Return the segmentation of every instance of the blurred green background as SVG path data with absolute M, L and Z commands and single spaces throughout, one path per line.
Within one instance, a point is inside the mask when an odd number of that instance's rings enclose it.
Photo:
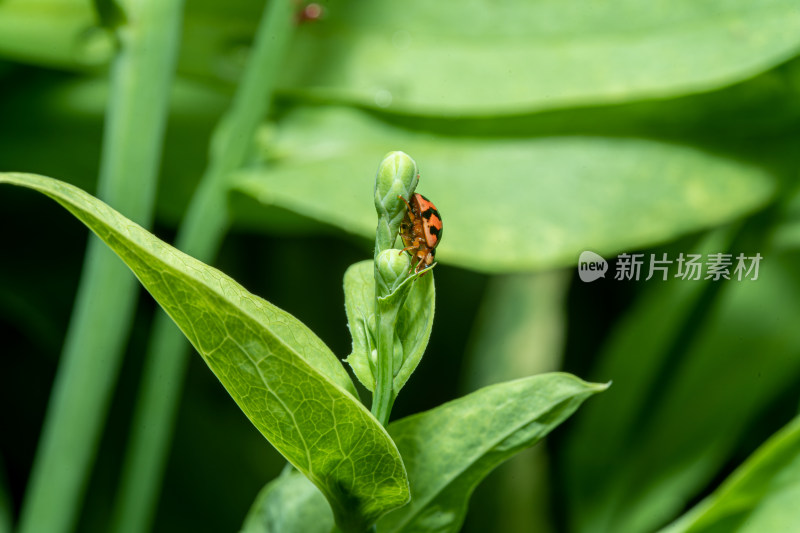
M 373 174 L 385 152 L 402 149 L 416 159 L 421 171 L 419 191 L 437 203 L 446 227 L 438 254 L 436 318 L 427 354 L 396 404 L 393 419 L 421 411 L 491 383 L 558 369 L 613 384 L 542 444 L 500 467 L 476 492 L 463 531 L 642 532 L 657 531 L 706 497 L 797 412 L 800 358 L 798 142 L 800 134 L 800 6 L 792 0 L 705 0 L 657 1 L 613 0 L 409 2 L 331 0 L 317 20 L 302 20 L 300 2 L 271 36 L 277 68 L 250 98 L 262 104 L 250 113 L 254 128 L 232 126 L 227 133 L 244 154 L 225 171 L 211 208 L 231 219 L 213 226 L 201 257 L 307 324 L 342 358 L 351 351 L 340 282 L 347 266 L 370 256 L 375 219 L 371 201 Z M 164 2 L 178 12 L 180 31 L 162 29 L 179 46 L 174 80 L 168 52 L 136 41 L 160 12 L 121 0 L 0 0 L 0 170 L 50 175 L 97 194 L 101 160 L 111 160 L 106 110 L 132 102 L 134 115 L 147 109 L 150 96 L 123 96 L 126 83 L 148 88 L 149 72 L 123 56 L 138 49 L 166 74 L 166 133 L 129 127 L 117 147 L 133 160 L 148 141 L 164 150 L 149 157 L 159 169 L 152 230 L 172 243 L 204 173 L 219 154 L 220 118 L 229 111 L 240 80 L 259 68 L 250 53 L 265 3 L 254 0 Z M 0 332 L 0 461 L 0 532 L 18 520 L 83 268 L 87 231 L 58 205 L 27 191 L 4 187 L 0 193 Z M 260 487 L 280 472 L 285 463 L 244 417 L 200 359 L 190 357 L 151 531 L 236 531 Z M 76 494 L 74 531 L 108 531 L 116 500 L 156 305 L 139 290 L 119 372 L 109 372 L 113 391 L 85 493 Z M 614 281 L 612 273 L 590 285 L 579 280 L 575 266 L 584 249 L 612 258 L 618 254 L 760 253 L 763 257 L 758 281 Z M 800 522 L 772 522 L 782 531 L 800 531 Z M 745 531 L 742 518 L 714 531 Z M 748 514 L 768 500 L 754 500 Z M 172 386 L 181 391 L 181 371 Z

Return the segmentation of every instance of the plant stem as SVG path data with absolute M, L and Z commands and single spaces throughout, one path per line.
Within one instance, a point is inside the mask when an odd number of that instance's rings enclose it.
M 376 364 L 377 373 L 371 412 L 384 427 L 388 424 L 394 399 L 393 386 L 394 369 L 393 364 L 395 326 L 400 306 L 389 304 L 378 298 L 376 309 L 377 339 L 377 360 Z
M 209 165 L 193 197 L 176 239 L 176 247 L 201 260 L 211 262 L 218 251 L 229 223 L 226 201 L 228 175 L 245 163 L 256 129 L 269 110 L 277 76 L 292 34 L 294 3 L 290 0 L 272 0 L 265 8 L 245 70 L 229 110 L 219 123 L 213 135 Z M 159 313 L 150 339 L 142 384 L 132 427 L 131 443 L 126 455 L 122 481 L 113 515 L 113 531 L 120 533 L 135 533 L 148 531 L 157 500 L 188 359 L 189 346 L 182 334 L 165 313 Z
M 89 242 L 75 305 L 21 514 L 19 533 L 60 533 L 72 530 L 76 521 L 123 354 L 139 288 L 135 279 L 119 259 L 97 239 L 92 237 Z M 142 0 L 125 5 L 128 24 L 119 31 L 121 48 L 113 63 L 110 75 L 112 92 L 108 103 L 98 189 L 98 196 L 127 216 L 145 226 L 151 222 L 163 136 L 167 117 L 169 92 L 176 60 L 180 29 L 182 1 L 178 0 Z

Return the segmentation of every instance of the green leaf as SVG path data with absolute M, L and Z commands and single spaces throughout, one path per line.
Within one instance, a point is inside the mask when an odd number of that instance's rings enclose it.
M 738 443 L 786 391 L 792 390 L 800 376 L 800 331 L 787 325 L 800 313 L 796 292 L 796 265 L 786 264 L 779 254 L 763 248 L 758 280 L 711 282 L 674 280 L 652 286 L 631 309 L 598 356 L 599 368 L 592 373 L 595 379 L 614 378 L 614 394 L 605 395 L 579 414 L 564 444 L 564 480 L 569 500 L 570 529 L 582 533 L 596 533 L 608 531 L 649 532 L 673 519 L 725 466 Z M 719 239 L 715 236 L 692 252 L 720 253 L 732 246 L 727 237 Z
M 388 429 L 396 441 L 407 466 L 413 494 L 411 503 L 388 514 L 378 522 L 378 532 L 448 533 L 460 530 L 470 496 L 476 485 L 499 464 L 518 452 L 535 444 L 573 413 L 589 396 L 605 390 L 607 386 L 587 383 L 569 374 L 553 373 L 535 376 L 488 387 L 428 411 L 393 422 Z M 317 514 L 319 531 L 333 523 L 322 507 L 323 500 L 316 487 L 299 479 L 282 477 L 266 486 L 250 511 L 243 533 L 304 533 L 318 529 L 302 529 L 306 515 Z M 264 529 L 265 524 L 274 525 L 279 519 L 286 529 Z
M 735 219 L 766 204 L 775 189 L 774 179 L 764 170 L 686 147 L 639 139 L 568 137 L 517 139 L 474 139 L 421 134 L 394 127 L 352 109 L 299 109 L 281 122 L 277 139 L 270 146 L 270 165 L 240 172 L 235 186 L 264 204 L 286 208 L 371 239 L 375 232 L 374 212 L 369 194 L 377 161 L 363 154 L 380 154 L 400 148 L 414 156 L 421 173 L 418 189 L 435 203 L 444 218 L 445 233 L 437 251 L 437 261 L 486 272 L 506 272 L 574 265 L 580 252 L 589 249 L 603 255 L 645 247 Z
M 768 440 L 711 495 L 673 524 L 662 530 L 662 533 L 756 533 L 800 530 L 800 515 L 797 511 L 797 503 L 800 496 L 800 418 L 796 418 Z
M 330 507 L 321 493 L 306 477 L 292 469 L 266 485 L 260 492 L 247 515 L 240 533 L 330 533 L 334 525 L 333 517 Z
M 53 179 L 29 174 L 0 173 L 0 181 L 35 189 L 55 199 L 89 227 L 125 261 L 142 283 L 181 329 L 253 424 L 289 461 L 317 485 L 331 504 L 337 523 L 345 531 L 362 531 L 387 511 L 408 501 L 408 484 L 402 461 L 391 438 L 354 396 L 353 385 L 342 365 L 318 337 L 294 317 L 250 293 L 226 275 L 169 246 L 93 197 L 76 188 Z
M 432 326 L 435 306 L 435 290 L 432 271 L 414 281 L 404 304 L 399 313 L 395 330 L 397 334 L 395 347 L 400 346 L 403 351 L 396 351 L 394 369 L 393 388 L 395 395 L 401 390 L 419 363 L 427 345 Z M 370 354 L 375 345 L 374 340 L 369 336 L 368 329 L 375 327 L 375 287 L 373 261 L 363 261 L 353 265 L 346 271 L 344 279 L 345 305 L 349 327 L 353 341 L 352 352 L 347 359 L 357 377 L 368 390 L 373 391 L 375 380 L 369 362 Z
M 397 443 L 407 468 L 413 496 L 410 504 L 388 514 L 377 523 L 379 533 L 412 532 L 417 533 L 432 532 L 443 533 L 460 531 L 469 498 L 476 485 L 499 464 L 516 453 L 535 444 L 573 413 L 590 396 L 606 389 L 607 385 L 590 384 L 568 374 L 553 373 L 535 376 L 488 387 L 428 411 L 399 420 L 389 425 L 389 432 Z
M 710 90 L 749 78 L 789 59 L 800 50 L 800 13 L 794 0 L 709 0 L 677 0 L 657 3 L 628 0 L 605 1 L 573 0 L 498 3 L 489 0 L 462 2 L 455 7 L 446 2 L 377 0 L 355 6 L 343 0 L 325 2 L 325 18 L 317 23 L 301 25 L 286 67 L 283 85 L 290 94 L 346 102 L 404 113 L 444 115 L 485 115 L 620 102 Z

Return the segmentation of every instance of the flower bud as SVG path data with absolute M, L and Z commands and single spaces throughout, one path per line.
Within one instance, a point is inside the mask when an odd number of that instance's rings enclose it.
M 400 197 L 409 200 L 417 185 L 418 179 L 418 170 L 415 161 L 408 155 L 398 150 L 387 154 L 381 163 L 377 172 L 374 193 L 374 202 L 379 219 L 376 237 L 376 254 L 383 250 L 393 248 L 406 208 L 406 204 Z
M 418 179 L 418 172 L 416 163 L 410 156 L 400 151 L 395 151 L 387 154 L 382 161 L 376 174 L 375 195 L 375 205 L 379 215 L 388 214 L 391 218 L 399 212 L 404 212 L 405 204 L 398 196 L 408 199 L 415 190 Z
M 388 295 L 408 277 L 411 266 L 409 256 L 395 249 L 389 249 L 381 251 L 376 260 L 376 278 L 378 293 L 382 295 Z

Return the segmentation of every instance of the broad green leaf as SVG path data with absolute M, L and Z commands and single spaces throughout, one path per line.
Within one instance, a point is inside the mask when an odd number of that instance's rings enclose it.
M 797 511 L 797 503 L 800 496 L 800 418 L 797 418 L 768 440 L 711 495 L 674 523 L 662 530 L 662 533 L 748 533 L 800 531 L 800 515 Z
M 397 340 L 395 344 L 403 349 L 396 354 L 393 388 L 396 395 L 401 390 L 417 366 L 423 355 L 429 339 L 433 321 L 435 302 L 435 290 L 432 271 L 414 281 L 404 305 L 399 312 L 396 326 Z M 375 312 L 375 287 L 373 263 L 371 260 L 354 264 L 346 271 L 344 279 L 345 305 L 349 327 L 353 341 L 352 352 L 347 359 L 361 383 L 371 392 L 374 388 L 374 380 L 368 359 L 375 344 L 371 336 L 368 340 L 368 328 L 374 328 Z
M 121 257 L 184 333 L 253 424 L 289 461 L 317 485 L 330 503 L 339 526 L 346 531 L 362 531 L 388 510 L 403 504 L 408 500 L 408 484 L 402 461 L 391 438 L 354 396 L 354 388 L 342 365 L 318 337 L 294 317 L 250 293 L 226 275 L 169 246 L 90 195 L 62 182 L 34 174 L 0 174 L 0 182 L 32 188 L 53 198 L 89 227 Z
M 800 332 L 791 326 L 800 314 L 800 303 L 790 295 L 797 290 L 794 282 L 796 267 L 769 249 L 763 248 L 758 280 L 711 282 L 676 280 L 654 284 L 631 309 L 600 354 L 595 379 L 614 378 L 614 393 L 605 396 L 580 413 L 565 443 L 564 473 L 572 530 L 582 533 L 595 533 L 608 531 L 649 532 L 673 519 L 725 465 L 745 431 L 800 378 Z M 695 252 L 718 253 L 729 249 L 725 239 L 703 244 Z
M 490 3 L 486 0 L 459 4 L 459 8 L 417 0 L 400 6 L 387 0 L 360 5 L 357 10 L 343 0 L 324 3 L 325 18 L 312 24 L 301 24 L 281 83 L 288 94 L 340 100 L 395 111 L 444 115 L 512 113 L 636 100 L 706 91 L 744 80 L 785 61 L 798 52 L 800 18 L 791 0 L 724 0 L 645 3 L 623 0 L 599 4 L 585 0 Z M 70 66 L 107 62 L 113 51 L 113 37 L 97 25 L 90 0 L 5 0 L 2 5 L 0 53 L 36 63 Z M 261 4 L 243 0 L 232 2 L 188 2 L 180 69 L 185 73 L 212 80 L 236 81 L 242 72 Z M 54 37 L 64 46 L 52 46 Z
M 397 442 L 407 466 L 413 499 L 408 505 L 388 514 L 378 522 L 378 533 L 411 532 L 453 533 L 460 530 L 470 496 L 476 485 L 499 464 L 520 451 L 535 444 L 573 413 L 588 397 L 605 389 L 606 385 L 588 384 L 569 374 L 554 373 L 535 376 L 488 387 L 428 411 L 389 424 L 389 432 Z M 307 514 L 318 513 L 320 531 L 332 524 L 331 515 L 321 507 L 322 497 L 314 486 L 295 479 L 284 482 L 283 478 L 267 485 L 251 510 L 246 525 L 261 523 L 262 529 L 245 529 L 244 533 L 306 533 L 305 529 L 296 528 Z M 263 523 L 275 524 L 280 518 L 287 529 L 263 529 Z M 284 512 L 279 509 L 282 499 L 292 497 Z
M 353 109 L 300 109 L 284 119 L 269 150 L 270 165 L 238 172 L 235 186 L 265 204 L 282 207 L 367 237 L 374 234 L 374 212 L 369 194 L 376 161 L 364 154 L 380 154 L 400 148 L 416 159 L 422 173 L 417 191 L 431 198 L 442 214 L 445 230 L 436 260 L 486 272 L 518 271 L 576 264 L 579 253 L 589 248 L 603 255 L 647 246 L 735 219 L 764 205 L 774 193 L 774 179 L 764 170 L 686 147 L 645 140 L 591 137 L 565 137 L 518 139 L 472 139 L 416 133 L 388 125 Z
M 708 0 L 638 1 L 549 0 L 536 2 L 475 0 L 454 6 L 447 2 L 377 0 L 356 5 L 344 0 L 324 2 L 325 16 L 320 22 L 301 25 L 285 71 L 284 86 L 291 94 L 354 103 L 404 113 L 442 115 L 487 115 L 620 102 L 705 91 L 743 80 L 789 59 L 800 50 L 800 13 L 794 0 Z
M 334 525 L 333 515 L 326 500 L 316 487 L 303 475 L 293 470 L 283 474 L 266 485 L 260 492 L 248 513 L 240 533 L 330 533 Z
M 393 533 L 456 532 L 460 530 L 470 496 L 476 485 L 499 464 L 516 453 L 535 444 L 568 417 L 590 396 L 606 389 L 606 385 L 590 384 L 568 374 L 553 373 L 540 375 L 487 387 L 423 413 L 404 418 L 389 425 L 389 432 L 397 444 L 407 468 L 413 497 L 409 505 L 385 515 L 378 523 L 378 533 Z

